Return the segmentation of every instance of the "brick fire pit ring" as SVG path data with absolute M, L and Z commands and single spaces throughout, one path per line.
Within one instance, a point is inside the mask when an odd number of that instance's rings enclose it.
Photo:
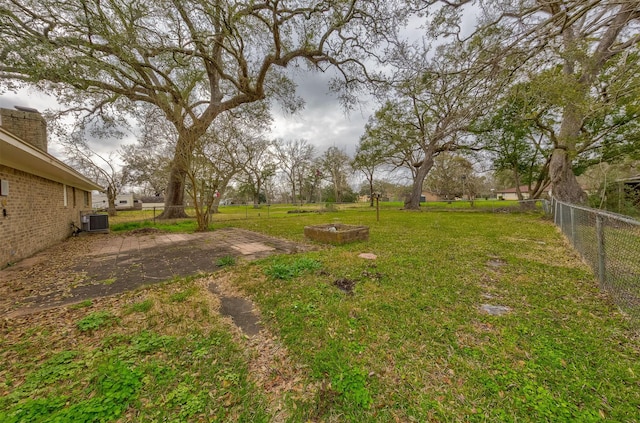
M 328 224 L 308 226 L 304 226 L 304 235 L 309 239 L 321 243 L 336 244 L 338 245 L 358 241 L 368 240 L 369 234 L 369 226 L 348 225 L 346 224 L 332 223 L 334 224 Z

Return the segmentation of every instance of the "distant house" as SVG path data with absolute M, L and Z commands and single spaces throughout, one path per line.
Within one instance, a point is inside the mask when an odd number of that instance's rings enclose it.
M 633 177 L 622 179 L 616 181 L 619 185 L 621 194 L 629 200 L 630 200 L 638 207 L 640 207 L 640 175 Z
M 115 206 L 116 210 L 124 210 L 139 209 L 141 205 L 139 200 L 136 199 L 132 193 L 127 194 L 117 194 L 115 201 Z M 102 193 L 94 193 L 92 197 L 92 205 L 93 209 L 100 210 L 104 210 L 108 209 L 108 202 L 107 195 Z
M 17 107 L 15 109 L 0 109 L 0 240 L 0 268 L 31 255 L 72 235 L 71 224 L 81 227 L 81 214 L 91 212 L 91 191 L 103 189 L 47 152 L 48 142 L 45 121 L 37 110 Z
M 165 200 L 164 196 L 143 196 L 138 199 L 139 203 L 143 209 L 160 208 L 164 208 Z
M 515 187 L 514 188 L 510 188 L 502 190 L 497 190 L 496 195 L 498 199 L 509 200 L 518 200 L 517 191 Z M 519 187 L 522 194 L 523 199 L 530 199 L 529 187 L 525 185 Z M 550 189 L 546 188 L 543 193 L 548 195 L 550 193 Z
M 422 191 L 421 195 L 420 202 L 441 201 L 445 200 L 445 199 L 436 193 L 429 191 Z

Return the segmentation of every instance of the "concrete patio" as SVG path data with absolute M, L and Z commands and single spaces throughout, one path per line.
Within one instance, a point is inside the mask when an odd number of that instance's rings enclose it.
M 273 254 L 286 254 L 309 250 L 315 247 L 279 239 L 237 228 L 225 228 L 210 232 L 189 234 L 167 233 L 150 230 L 135 234 L 95 234 L 69 239 L 32 257 L 0 271 L 0 315 L 7 317 L 26 314 L 99 297 L 112 295 L 135 289 L 141 286 L 169 280 L 173 278 L 213 272 L 219 269 L 219 259 L 230 256 L 242 260 L 253 260 Z

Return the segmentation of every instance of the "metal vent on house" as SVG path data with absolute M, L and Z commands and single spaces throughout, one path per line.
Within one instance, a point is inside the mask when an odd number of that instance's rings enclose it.
M 83 230 L 89 232 L 106 232 L 109 230 L 108 215 L 104 214 L 88 214 L 82 216 L 81 220 L 82 222 Z

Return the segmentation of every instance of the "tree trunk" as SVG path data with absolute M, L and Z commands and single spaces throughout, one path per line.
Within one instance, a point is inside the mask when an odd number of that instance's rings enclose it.
M 417 169 L 416 175 L 414 179 L 411 193 L 409 198 L 405 201 L 404 210 L 419 210 L 423 184 L 426 177 L 428 173 L 431 169 L 433 165 L 433 159 L 426 160 L 425 158 Z
M 256 189 L 253 194 L 253 208 L 256 209 L 260 208 L 259 203 L 260 205 L 260 198 L 261 184 L 258 180 L 258 182 L 256 182 Z
M 516 193 L 518 200 L 521 201 L 523 200 L 523 195 L 520 189 L 520 176 L 518 170 L 514 166 L 514 177 Z
M 161 219 L 184 218 L 188 217 L 184 210 L 184 196 L 185 186 L 186 170 L 174 165 L 171 169 L 165 196 L 165 206 L 163 213 L 157 217 Z
M 194 148 L 193 136 L 190 134 L 181 134 L 178 138 L 173 158 L 165 196 L 165 207 L 163 213 L 158 217 L 161 219 L 184 218 L 188 217 L 184 210 L 184 204 L 185 184 L 186 178 Z
M 292 179 L 292 194 L 291 201 L 294 206 L 297 205 L 296 196 L 296 185 L 294 181 Z
M 576 204 L 586 204 L 587 200 L 587 196 L 578 183 L 572 167 L 572 155 L 576 153 L 576 144 L 581 130 L 583 119 L 583 115 L 574 104 L 567 104 L 564 109 L 562 122 L 559 133 L 558 139 L 558 143 L 552 154 L 549 169 L 553 196 L 558 200 Z
M 220 196 L 217 196 L 214 198 L 210 208 L 209 209 L 209 213 L 212 214 L 218 214 L 219 212 L 219 207 L 222 195 L 221 193 Z M 223 192 L 219 190 L 218 192 L 222 193 Z
M 552 154 L 549 170 L 551 176 L 552 186 L 552 195 L 558 200 L 574 204 L 585 204 L 588 198 L 578 183 L 575 175 L 573 172 L 569 155 L 566 149 L 560 148 L 556 148 Z
M 116 195 L 115 191 L 109 186 L 107 189 L 108 215 L 112 217 L 116 216 L 117 215 L 116 204 L 115 206 Z
M 373 181 L 372 177 L 369 181 L 370 195 L 370 207 L 374 207 L 374 190 L 373 185 Z

